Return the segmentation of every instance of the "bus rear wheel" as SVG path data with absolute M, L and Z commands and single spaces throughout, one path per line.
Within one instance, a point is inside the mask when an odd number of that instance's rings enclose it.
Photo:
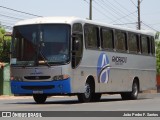
M 94 88 L 93 90 L 93 86 L 91 82 L 87 80 L 87 82 L 85 84 L 85 92 L 80 94 L 78 94 L 78 98 L 79 102 L 83 103 L 86 102 L 90 102 L 92 100 L 93 92 Z
M 136 100 L 138 98 L 139 86 L 138 82 L 135 81 L 134 83 L 133 81 L 132 90 L 133 91 L 125 93 L 121 93 L 121 96 L 123 100 Z
M 47 95 L 39 94 L 34 94 L 33 97 L 35 101 L 37 104 L 41 104 L 45 103 L 46 99 L 47 99 Z

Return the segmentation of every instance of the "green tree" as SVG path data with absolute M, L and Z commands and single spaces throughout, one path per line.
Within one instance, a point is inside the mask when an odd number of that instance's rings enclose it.
M 160 41 L 157 41 L 156 44 L 156 60 L 157 66 L 156 64 L 157 70 L 157 74 L 160 74 Z
M 160 32 L 157 32 L 156 35 L 156 43 L 155 41 L 156 49 L 156 61 L 157 65 L 156 66 L 157 70 L 157 74 L 160 74 Z
M 9 55 L 8 51 L 9 53 L 10 48 L 10 44 L 11 38 L 9 37 L 5 37 L 5 40 L 3 40 L 3 36 L 4 36 L 6 32 L 4 28 L 0 27 L 0 62 L 9 62 L 10 60 Z

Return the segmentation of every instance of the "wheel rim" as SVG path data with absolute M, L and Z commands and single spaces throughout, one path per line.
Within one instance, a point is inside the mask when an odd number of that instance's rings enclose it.
M 91 93 L 91 89 L 89 84 L 87 82 L 85 85 L 85 93 L 84 93 L 86 98 L 89 98 Z

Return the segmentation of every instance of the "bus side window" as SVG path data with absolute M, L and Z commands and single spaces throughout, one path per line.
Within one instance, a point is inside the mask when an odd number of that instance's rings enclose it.
M 137 53 L 140 54 L 143 52 L 140 50 L 142 50 L 141 45 L 140 35 L 138 34 L 136 34 L 137 38 Z
M 154 37 L 151 37 L 151 52 L 154 57 L 155 55 L 155 42 Z
M 121 51 L 126 51 L 128 49 L 127 46 L 127 42 L 126 37 L 127 39 L 126 34 L 126 33 L 122 31 L 118 30 L 116 30 L 115 33 L 115 46 L 116 50 Z
M 83 30 L 82 29 L 82 25 L 80 23 L 76 23 L 73 25 L 72 32 L 75 33 L 81 33 L 82 35 Z
M 73 35 L 72 40 L 72 68 L 74 68 L 78 67 L 78 66 L 80 63 L 82 58 L 83 52 L 83 31 L 82 24 L 80 23 L 76 23 L 73 25 L 72 32 L 72 37 Z
M 97 49 L 100 47 L 99 36 L 99 28 L 97 26 L 91 25 L 85 25 L 84 30 L 85 39 L 86 43 L 86 48 Z
M 133 53 L 131 52 L 136 53 L 140 52 L 139 51 L 138 44 L 139 46 L 138 41 L 139 43 L 138 39 L 138 35 L 134 33 L 128 33 L 128 40 L 129 52 Z
M 150 52 L 149 39 L 150 38 L 144 35 L 141 35 L 141 42 L 142 50 L 142 54 L 149 54 Z
M 152 54 L 151 45 L 151 37 L 149 36 L 147 37 L 148 47 L 148 54 L 151 55 Z
M 113 30 L 109 29 L 102 28 L 101 31 L 101 38 L 102 42 L 101 43 L 102 49 L 108 49 L 112 50 L 114 46 L 113 43 L 114 43 L 113 38 Z

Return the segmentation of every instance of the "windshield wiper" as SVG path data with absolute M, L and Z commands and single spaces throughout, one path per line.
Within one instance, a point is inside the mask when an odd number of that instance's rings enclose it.
M 52 66 L 48 63 L 48 61 L 42 53 L 41 50 L 39 53 L 43 59 L 44 63 L 46 63 L 47 66 L 50 67 Z
M 43 34 L 43 32 L 41 30 L 41 26 L 38 27 L 38 33 L 39 31 L 38 35 L 39 33 L 39 40 L 40 40 L 38 45 L 37 48 L 38 50 L 36 59 L 36 63 L 38 63 L 37 66 L 39 63 L 39 58 L 38 60 L 39 54 L 41 56 L 44 62 L 44 64 L 45 62 L 47 66 L 50 67 L 52 66 L 48 63 L 48 61 L 43 54 L 41 48 L 44 47 Z
M 44 63 L 49 67 L 51 67 L 51 66 L 48 62 L 48 61 L 44 56 L 41 51 L 40 53 L 39 51 L 39 53 L 38 57 L 40 55 L 43 59 Z M 26 67 L 30 62 L 31 61 L 27 61 L 24 65 L 23 67 L 26 68 Z M 38 60 L 34 61 L 38 64 L 36 65 L 39 65 L 39 60 L 40 59 L 36 58 Z M 35 53 L 31 58 L 32 59 L 35 57 L 37 57 Z

